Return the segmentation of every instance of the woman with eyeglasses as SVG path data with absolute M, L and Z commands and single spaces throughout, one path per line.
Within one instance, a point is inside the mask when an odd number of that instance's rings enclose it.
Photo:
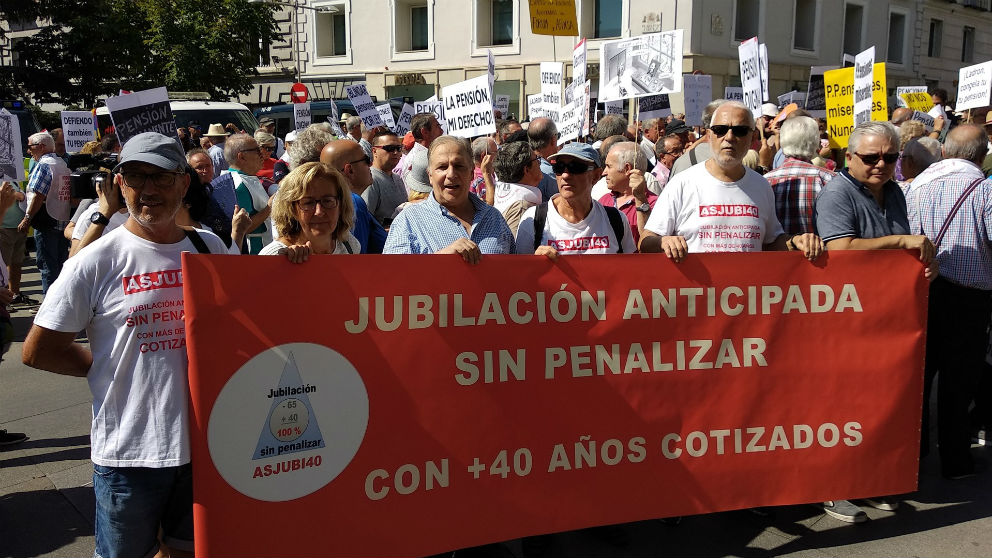
M 350 232 L 354 219 L 354 209 L 350 190 L 346 179 L 332 166 L 316 161 L 299 166 L 283 179 L 273 200 L 271 217 L 278 237 L 260 251 L 259 255 L 286 255 L 293 263 L 301 263 L 307 260 L 311 254 L 356 254 L 361 252 L 359 241 Z
M 275 136 L 262 130 L 255 131 L 254 138 L 257 143 L 261 153 L 262 167 L 256 174 L 258 177 L 273 183 L 274 164 L 278 161 L 273 157 L 276 147 L 276 140 Z

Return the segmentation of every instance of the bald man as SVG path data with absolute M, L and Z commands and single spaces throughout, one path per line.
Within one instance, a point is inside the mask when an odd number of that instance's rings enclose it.
M 359 240 L 363 253 L 381 253 L 387 236 L 385 230 L 369 211 L 366 203 L 360 194 L 372 184 L 371 163 L 360 145 L 350 140 L 333 140 L 324 146 L 320 153 L 320 162 L 330 165 L 342 173 L 348 181 L 355 208 L 355 222 L 351 232 Z
M 909 108 L 903 107 L 899 107 L 894 110 L 891 116 L 890 122 L 894 125 L 898 127 L 904 122 L 909 120 L 913 115 L 913 110 Z

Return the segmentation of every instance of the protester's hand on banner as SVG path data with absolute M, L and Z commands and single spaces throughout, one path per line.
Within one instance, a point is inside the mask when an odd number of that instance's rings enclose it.
M 933 259 L 930 263 L 924 270 L 924 276 L 927 281 L 931 282 L 936 279 L 939 273 L 939 267 L 938 260 Z
M 933 260 L 936 254 L 936 248 L 932 242 L 925 235 L 902 235 L 902 247 L 906 249 L 915 250 L 919 250 L 920 253 L 919 260 L 925 264 L 930 264 Z
M 799 251 L 802 251 L 805 257 L 811 261 L 815 260 L 824 251 L 824 245 L 820 237 L 813 233 L 806 233 L 797 235 L 791 238 L 793 246 Z
M 436 254 L 457 254 L 461 256 L 465 262 L 472 264 L 479 263 L 481 256 L 481 252 L 476 244 L 468 238 L 459 238 Z
M 661 236 L 661 247 L 665 254 L 676 263 L 680 262 L 685 259 L 688 252 L 688 248 L 685 238 L 682 236 Z
M 551 246 L 542 246 L 544 245 L 538 247 L 535 251 L 535 255 L 542 255 L 548 258 L 549 260 L 554 261 L 558 258 L 558 251 Z
M 277 254 L 285 255 L 290 262 L 295 264 L 299 264 L 307 261 L 312 252 L 311 244 L 309 241 L 305 244 L 301 245 L 292 245 L 279 250 Z

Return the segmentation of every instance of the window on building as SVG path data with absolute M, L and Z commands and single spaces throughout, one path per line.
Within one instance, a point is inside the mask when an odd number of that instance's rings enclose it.
M 895 64 L 904 64 L 906 31 L 907 18 L 905 14 L 897 12 L 890 12 L 889 16 L 888 37 L 888 44 L 886 61 Z
M 943 24 L 942 20 L 935 19 L 931 19 L 929 31 L 928 52 L 928 56 L 936 58 L 941 56 L 941 52 L 943 29 Z
M 975 31 L 974 27 L 965 26 L 963 29 L 961 62 L 974 63 L 974 51 Z
M 743 41 L 759 35 L 760 9 L 760 0 L 736 0 L 734 22 L 734 39 L 737 41 Z
M 862 30 L 864 10 L 863 6 L 855 4 L 846 4 L 845 9 L 845 16 L 843 45 L 844 53 L 855 55 L 862 51 Z
M 256 61 L 256 66 L 260 67 L 271 66 L 271 54 L 270 50 L 271 44 L 268 40 L 260 39 L 252 42 L 252 46 L 257 50 L 252 54 Z
M 12 38 L 10 41 L 11 67 L 24 67 L 25 63 L 21 55 L 21 51 L 23 38 Z
M 316 14 L 316 57 L 346 56 L 347 52 L 348 39 L 346 21 L 346 16 L 340 9 L 338 13 L 330 13 L 320 12 Z
M 795 4 L 793 34 L 793 48 L 798 50 L 813 51 L 816 49 L 816 34 L 818 27 L 816 23 L 817 0 L 796 0 Z
M 516 34 L 515 25 L 515 0 L 475 0 L 476 28 L 476 46 L 493 46 L 512 45 Z
M 596 0 L 594 7 L 594 38 L 602 38 L 617 37 L 621 36 L 622 30 L 621 26 L 622 8 L 622 0 Z
M 415 51 L 428 49 L 429 39 L 428 10 L 426 6 L 412 6 L 410 10 L 411 28 L 411 50 Z
M 396 52 L 428 51 L 432 49 L 432 34 L 433 0 L 394 0 L 393 22 L 394 26 L 394 48 Z

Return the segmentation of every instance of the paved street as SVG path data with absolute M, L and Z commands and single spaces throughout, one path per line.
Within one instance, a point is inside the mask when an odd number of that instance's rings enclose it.
M 825 516 L 813 506 L 793 506 L 774 509 L 769 516 L 740 511 L 685 518 L 677 524 L 647 521 L 625 526 L 630 544 L 618 548 L 586 531 L 555 537 L 552 553 L 563 556 L 806 556 L 810 557 L 887 556 L 992 556 L 992 474 L 989 470 L 989 452 L 977 446 L 974 451 L 982 471 L 978 476 L 956 482 L 940 479 L 935 455 L 923 461 L 919 491 L 907 497 L 897 512 L 883 512 L 865 507 L 872 521 L 855 527 Z M 21 343 L 15 343 L 0 368 L 0 427 L 29 434 L 28 442 L 0 451 L 0 558 L 30 556 L 86 557 L 93 554 L 93 502 L 89 445 L 90 396 L 85 380 L 31 370 L 20 364 Z M 33 317 L 24 309 L 13 314 L 18 342 L 23 339 Z M 40 299 L 39 277 L 32 267 L 25 276 L 24 292 Z M 521 555 L 519 541 L 504 548 L 509 554 Z M 858 474 L 854 471 L 840 471 L 836 474 Z

